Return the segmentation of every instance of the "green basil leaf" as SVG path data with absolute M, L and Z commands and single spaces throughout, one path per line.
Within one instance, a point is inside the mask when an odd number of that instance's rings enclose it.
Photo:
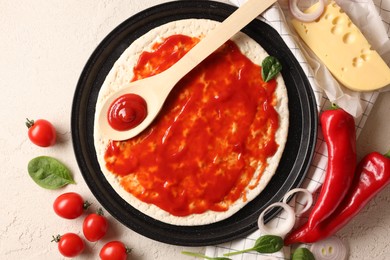
M 284 242 L 282 238 L 278 236 L 272 235 L 263 235 L 256 240 L 254 246 L 251 248 L 246 249 L 238 251 L 227 253 L 223 255 L 226 256 L 231 256 L 248 252 L 253 251 L 255 251 L 259 253 L 273 253 L 277 252 L 283 248 L 284 244 Z
M 277 252 L 283 248 L 284 243 L 282 238 L 278 236 L 272 235 L 264 235 L 257 239 L 253 248 L 255 252 L 256 251 L 260 253 L 273 253 Z
M 295 250 L 292 256 L 292 260 L 315 260 L 315 258 L 313 254 L 309 249 L 305 248 L 299 248 Z
M 28 172 L 31 178 L 40 186 L 46 189 L 57 189 L 62 187 L 68 184 L 75 184 L 72 176 L 70 171 L 66 166 L 56 159 L 48 156 L 40 156 L 31 160 L 28 165 Z
M 282 66 L 278 59 L 277 58 L 272 56 L 269 56 L 265 58 L 262 63 L 262 69 L 261 71 L 263 80 L 266 82 L 267 82 L 272 79 L 282 70 Z

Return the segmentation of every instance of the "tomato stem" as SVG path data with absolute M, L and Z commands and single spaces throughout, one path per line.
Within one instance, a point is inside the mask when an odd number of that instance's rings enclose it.
M 83 209 L 86 210 L 93 204 L 88 201 L 85 201 L 83 204 Z
M 103 216 L 104 216 L 104 213 L 102 208 L 100 208 L 102 207 L 98 208 L 97 213 L 98 215 Z
M 390 158 L 390 150 L 385 154 L 384 155 L 384 156 Z
M 53 236 L 55 235 L 51 236 L 54 238 L 50 241 L 52 242 L 56 242 L 57 244 L 60 240 L 61 239 L 61 235 Z
M 128 247 L 124 247 L 126 248 L 126 254 L 130 254 L 132 251 L 132 249 Z
M 31 119 L 26 118 L 26 123 L 25 123 L 27 127 L 27 128 L 31 128 L 34 124 L 35 123 L 34 120 L 29 120 Z

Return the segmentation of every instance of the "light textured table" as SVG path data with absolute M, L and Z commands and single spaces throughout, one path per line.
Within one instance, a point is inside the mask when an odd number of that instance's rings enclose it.
M 0 175 L 0 203 L 1 207 L 0 222 L 0 259 L 61 259 L 55 244 L 50 242 L 53 235 L 69 232 L 81 233 L 82 218 L 75 220 L 65 220 L 56 216 L 52 209 L 53 200 L 61 193 L 69 191 L 78 192 L 93 203 L 95 208 L 99 206 L 83 179 L 76 162 L 71 141 L 70 124 L 71 107 L 73 95 L 78 78 L 88 58 L 99 42 L 117 25 L 132 15 L 148 7 L 165 2 L 161 0 L 145 0 L 65 1 L 56 0 L 16 1 L 0 0 L 0 87 L 1 91 L 0 102 L 2 108 L 0 112 L 0 160 L 2 167 Z M 386 259 L 390 254 L 388 243 L 388 231 L 390 227 L 390 187 L 374 199 L 365 210 L 338 234 L 350 243 L 352 259 Z M 163 244 L 144 237 L 126 228 L 108 215 L 110 226 L 107 236 L 104 240 L 96 243 L 88 243 L 85 251 L 79 259 L 95 259 L 103 243 L 115 239 L 124 241 L 133 251 L 131 259 L 157 259 L 161 260 L 176 259 L 187 259 L 179 253 L 183 250 L 203 252 L 204 248 L 186 248 Z M 383 153 L 390 149 L 390 92 L 380 95 L 362 132 L 358 142 L 359 158 L 368 151 L 377 150 Z M 44 190 L 32 182 L 27 172 L 28 160 L 40 155 L 48 155 L 58 158 L 72 170 L 77 185 L 70 185 L 63 189 L 55 191 Z M 51 148 L 42 148 L 32 145 L 27 136 L 27 128 L 23 125 L 26 117 L 38 119 L 45 118 L 53 122 L 59 133 L 57 144 Z

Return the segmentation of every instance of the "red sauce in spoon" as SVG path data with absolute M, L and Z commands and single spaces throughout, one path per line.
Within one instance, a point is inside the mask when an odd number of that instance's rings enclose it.
M 146 118 L 147 114 L 147 106 L 146 102 L 143 98 L 138 95 L 134 94 L 126 94 L 119 97 L 113 101 L 109 108 L 107 116 L 110 126 L 114 129 L 120 131 L 124 131 L 129 130 L 137 126 Z

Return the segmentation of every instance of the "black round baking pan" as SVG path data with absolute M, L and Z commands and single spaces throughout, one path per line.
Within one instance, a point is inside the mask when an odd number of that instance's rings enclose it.
M 132 42 L 150 30 L 165 23 L 177 20 L 192 18 L 202 18 L 222 21 L 237 9 L 235 7 L 218 2 L 208 1 L 175 1 L 155 6 L 141 12 L 127 19 L 106 36 L 89 58 L 80 76 L 74 95 L 71 118 L 72 141 L 77 162 L 84 178 L 91 191 L 99 202 L 109 213 L 126 226 L 142 235 L 158 241 L 174 245 L 197 246 L 213 245 L 233 240 L 247 235 L 257 229 L 257 220 L 259 215 L 267 206 L 282 199 L 285 193 L 291 189 L 299 186 L 304 178 L 309 167 L 314 150 L 317 132 L 317 111 L 315 98 L 308 80 L 300 65 L 279 34 L 269 25 L 259 20 L 255 20 L 245 27 L 242 31 L 258 42 L 269 54 L 278 58 L 283 67 L 282 73 L 288 92 L 290 116 L 290 123 L 287 143 L 277 171 L 263 192 L 234 215 L 222 221 L 208 225 L 194 226 L 179 226 L 163 223 L 142 213 L 130 205 L 118 195 L 107 181 L 101 171 L 96 156 L 93 138 L 95 106 L 100 88 L 104 80 L 114 63 Z M 265 214 L 265 220 L 269 222 L 279 211 L 275 209 Z

